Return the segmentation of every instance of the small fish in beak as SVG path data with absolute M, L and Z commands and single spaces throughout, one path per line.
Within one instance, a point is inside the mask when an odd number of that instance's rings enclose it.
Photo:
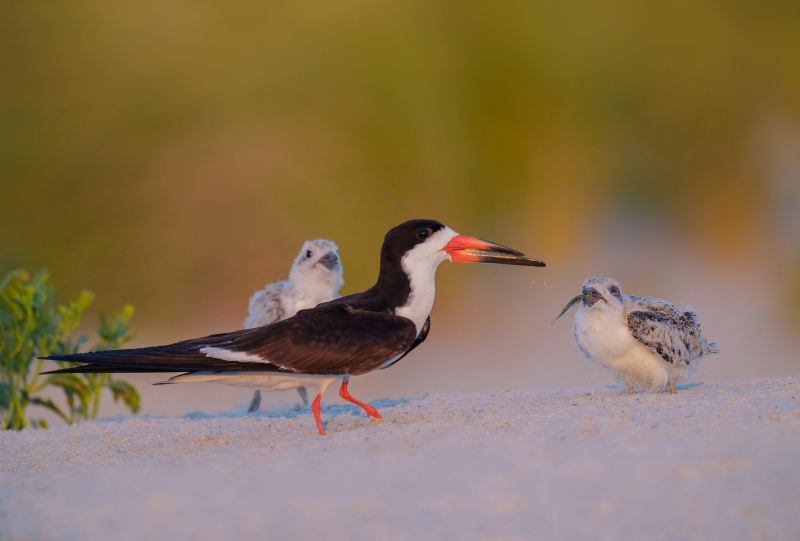
M 593 287 L 584 287 L 582 290 L 582 294 L 575 297 L 569 301 L 569 302 L 557 317 L 555 318 L 551 324 L 554 324 L 570 311 L 581 299 L 587 306 L 592 306 L 601 300 L 607 302 L 605 298 Z
M 559 320 L 571 310 L 575 304 L 582 300 L 583 295 L 578 295 L 569 301 L 569 302 L 557 317 L 553 320 L 552 324 L 556 323 Z

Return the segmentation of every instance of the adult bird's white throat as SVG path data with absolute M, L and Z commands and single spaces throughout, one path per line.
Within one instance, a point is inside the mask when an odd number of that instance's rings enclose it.
M 408 277 L 410 290 L 405 303 L 395 308 L 394 313 L 399 316 L 405 317 L 413 321 L 419 335 L 432 308 L 435 294 L 435 274 L 439 264 L 451 257 L 446 248 L 453 238 L 459 235 L 446 226 L 441 229 L 433 233 L 425 242 L 418 244 L 406 252 L 400 260 L 401 268 Z
M 348 393 L 349 378 L 390 366 L 404 357 L 425 340 L 430 329 L 430 315 L 435 293 L 435 270 L 442 261 L 491 263 L 542 267 L 544 263 L 505 246 L 458 234 L 441 223 L 431 220 L 411 220 L 392 229 L 385 235 L 380 255 L 380 271 L 375 285 L 364 292 L 339 298 L 299 312 L 293 316 L 273 324 L 188 340 L 163 346 L 45 357 L 53 360 L 83 363 L 84 365 L 53 371 L 57 373 L 93 372 L 184 372 L 169 379 L 166 383 L 210 381 L 267 390 L 281 390 L 306 386 L 318 390 L 312 408 L 320 435 L 325 433 L 320 412 L 320 403 L 323 392 L 332 382 L 341 381 L 340 396 L 364 409 L 369 416 L 381 418 L 374 408 L 355 399 Z

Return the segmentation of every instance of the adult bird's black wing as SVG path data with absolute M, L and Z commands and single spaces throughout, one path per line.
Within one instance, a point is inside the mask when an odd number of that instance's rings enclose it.
M 383 369 L 388 368 L 392 366 L 401 360 L 423 342 L 424 342 L 430 332 L 430 328 L 431 322 L 429 315 L 424 325 L 419 334 L 409 349 L 398 358 L 393 361 L 389 364 L 382 367 Z
M 65 355 L 52 355 L 44 358 L 53 360 L 86 363 L 82 366 L 58 370 L 50 373 L 105 372 L 176 372 L 211 371 L 268 371 L 323 375 L 364 374 L 409 351 L 416 341 L 416 328 L 411 320 L 390 313 L 360 309 L 356 306 L 333 301 L 312 309 L 300 311 L 291 318 L 266 326 L 197 338 L 163 346 Z

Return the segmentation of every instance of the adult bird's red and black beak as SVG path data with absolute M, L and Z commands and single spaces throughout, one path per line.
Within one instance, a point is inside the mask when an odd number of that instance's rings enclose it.
M 542 267 L 547 266 L 543 261 L 527 258 L 523 253 L 501 245 L 480 239 L 463 235 L 457 235 L 442 249 L 450 255 L 452 262 L 467 262 L 490 263 Z

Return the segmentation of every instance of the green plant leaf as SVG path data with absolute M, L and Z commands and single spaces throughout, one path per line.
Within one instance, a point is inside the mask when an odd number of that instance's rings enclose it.
M 40 379 L 41 361 L 36 361 L 37 357 L 78 352 L 87 341 L 85 335 L 73 340 L 69 335 L 80 323 L 81 317 L 93 301 L 93 295 L 85 290 L 74 301 L 56 305 L 49 273 L 44 268 L 31 278 L 25 270 L 18 270 L 8 273 L 0 283 L 0 408 L 7 412 L 1 428 L 21 429 L 27 426 L 26 405 L 33 404 L 48 408 L 69 424 L 77 420 L 96 417 L 103 386 L 111 388 L 115 400 L 122 399 L 134 413 L 139 410 L 140 396 L 133 386 L 124 382 L 112 382 L 111 376 L 106 374 L 54 374 Z M 132 305 L 127 305 L 109 321 L 103 314 L 100 318 L 99 339 L 96 349 L 116 349 L 134 337 L 127 326 L 134 312 Z M 37 395 L 48 386 L 58 387 L 64 392 L 65 408 L 50 399 L 44 399 Z M 31 420 L 34 426 L 44 427 L 47 423 Z M 59 363 L 65 367 L 77 366 L 77 363 Z
M 128 324 L 134 313 L 134 306 L 127 304 L 115 315 L 114 319 L 109 321 L 103 313 L 100 314 L 100 326 L 98 330 L 100 341 L 93 349 L 95 351 L 100 351 L 112 349 L 118 349 L 125 343 L 133 339 L 134 335 L 129 332 Z
M 27 272 L 23 269 L 18 269 L 13 271 L 9 272 L 0 284 L 0 289 L 4 290 L 8 288 L 13 282 L 20 283 L 24 283 L 29 281 L 29 276 Z
M 11 383 L 7 381 L 2 381 L 4 382 L 0 382 L 0 409 L 7 410 L 11 401 L 12 395 L 12 390 Z
M 135 414 L 139 412 L 141 398 L 137 390 L 130 384 L 124 381 L 109 380 L 105 385 L 112 391 L 115 402 L 116 401 L 121 398 L 128 408 Z
M 45 407 L 55 413 L 63 420 L 68 424 L 72 424 L 71 419 L 50 399 L 45 400 L 37 397 L 33 397 L 30 401 L 32 405 L 33 404 Z M 42 427 L 46 429 L 46 425 Z
M 94 297 L 90 292 L 82 291 L 77 300 L 73 301 L 66 305 L 58 305 L 58 311 L 61 317 L 58 326 L 60 334 L 65 336 L 79 325 L 82 314 L 92 302 Z
M 87 394 L 88 389 L 84 381 L 76 374 L 54 374 L 47 377 L 47 384 L 60 387 L 69 395 L 81 396 Z

